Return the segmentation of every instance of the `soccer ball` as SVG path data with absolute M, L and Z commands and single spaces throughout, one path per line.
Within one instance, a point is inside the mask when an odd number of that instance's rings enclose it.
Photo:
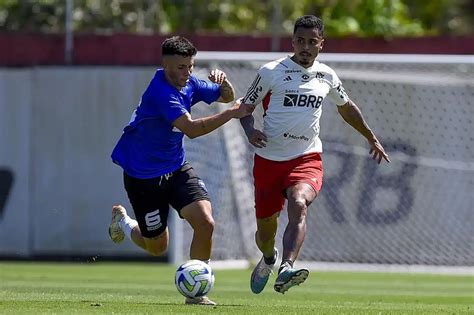
M 175 276 L 175 284 L 178 290 L 183 296 L 192 298 L 204 296 L 210 291 L 214 284 L 215 276 L 214 278 L 214 273 L 209 265 L 202 261 L 198 260 L 189 260 L 178 267 Z

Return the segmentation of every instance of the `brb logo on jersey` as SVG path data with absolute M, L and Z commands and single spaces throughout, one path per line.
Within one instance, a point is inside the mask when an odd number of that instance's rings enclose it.
M 323 101 L 323 97 L 319 96 L 302 94 L 286 94 L 285 93 L 283 106 L 288 107 L 304 107 L 319 108 L 321 105 Z

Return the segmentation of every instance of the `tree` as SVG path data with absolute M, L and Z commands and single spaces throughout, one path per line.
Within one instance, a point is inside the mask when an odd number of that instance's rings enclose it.
M 285 34 L 292 34 L 294 20 L 299 16 L 305 14 L 314 14 L 322 17 L 326 26 L 326 33 L 332 37 L 343 36 L 382 36 L 386 37 L 452 34 L 467 34 L 472 32 L 474 5 L 472 0 L 433 0 L 429 1 L 407 0 L 282 0 L 277 1 L 267 0 L 114 0 L 107 1 L 96 0 L 74 0 L 73 24 L 75 32 L 109 32 L 160 33 L 164 34 L 177 32 L 188 33 L 268 34 L 274 32 Z M 64 32 L 65 0 L 42 0 L 30 1 L 0 0 L 0 30 L 6 31 L 41 32 Z

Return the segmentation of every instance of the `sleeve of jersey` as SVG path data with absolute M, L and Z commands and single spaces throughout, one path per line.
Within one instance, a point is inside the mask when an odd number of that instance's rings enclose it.
M 254 80 L 243 99 L 243 104 L 249 104 L 258 105 L 263 99 L 267 94 L 270 89 L 271 77 L 271 70 L 264 67 L 259 69 L 259 70 Z
M 336 105 L 340 106 L 346 104 L 349 100 L 349 98 L 343 86 L 341 81 L 337 75 L 333 70 L 332 72 L 332 85 L 328 95 L 331 101 L 335 103 Z
M 193 87 L 194 91 L 192 101 L 191 105 L 193 105 L 201 101 L 206 102 L 204 103 L 210 104 L 216 101 L 220 96 L 220 85 L 210 82 L 194 78 L 193 77 Z
M 170 96 L 168 100 L 169 101 L 163 102 L 164 101 L 158 102 L 158 107 L 161 112 L 162 115 L 168 123 L 172 124 L 175 120 L 188 112 L 185 107 L 181 104 L 178 98 L 174 95 L 170 95 Z

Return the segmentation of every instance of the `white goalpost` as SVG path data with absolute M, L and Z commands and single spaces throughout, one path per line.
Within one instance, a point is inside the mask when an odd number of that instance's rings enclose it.
M 474 147 L 473 127 L 474 107 L 474 56 L 425 55 L 331 54 L 319 55 L 318 60 L 332 67 L 339 75 L 350 97 L 360 106 L 367 121 L 376 132 L 391 157 L 392 163 L 379 167 L 371 160 L 365 140 L 340 118 L 333 104 L 324 103 L 321 121 L 321 138 L 323 142 L 325 175 L 321 194 L 309 209 L 306 240 L 300 253 L 299 263 L 316 269 L 351 268 L 374 270 L 392 270 L 399 265 L 402 271 L 425 270 L 449 271 L 454 268 L 471 274 L 474 263 L 473 203 Z M 216 266 L 245 267 L 259 259 L 260 255 L 254 243 L 255 226 L 252 177 L 253 149 L 248 143 L 238 121 L 232 121 L 216 132 L 186 143 L 187 157 L 204 180 L 211 196 L 216 224 L 212 258 Z M 234 86 L 238 97 L 243 96 L 254 78 L 257 69 L 266 62 L 285 56 L 285 53 L 199 52 L 196 58 L 195 75 L 205 78 L 210 69 L 218 68 L 226 72 Z M 187 257 L 191 235 L 190 228 L 178 220 L 171 232 L 181 236 L 179 244 L 173 246 L 171 257 Z M 207 115 L 228 106 L 222 103 L 216 107 L 197 106 L 193 108 L 193 117 Z M 280 250 L 283 228 L 287 221 L 285 210 L 281 214 L 277 245 Z M 255 111 L 256 123 L 261 123 L 261 113 Z

